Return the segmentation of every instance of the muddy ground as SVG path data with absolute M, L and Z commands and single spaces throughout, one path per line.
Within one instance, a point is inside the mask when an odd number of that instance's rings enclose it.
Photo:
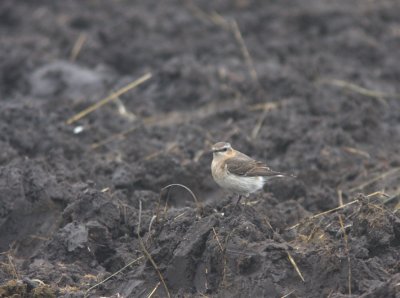
M 400 5 L 398 1 L 337 0 L 281 1 L 122 1 L 52 1 L 48 0 L 26 1 L 1 0 L 0 5 L 0 186 L 0 297 L 167 297 L 203 297 L 400 297 L 400 224 L 398 198 L 400 190 Z M 251 196 L 245 205 L 235 206 L 235 198 L 219 189 L 210 176 L 210 145 L 218 141 L 229 141 L 236 148 L 296 177 L 271 181 L 262 192 Z M 151 74 L 151 78 L 73 123 L 66 120 L 145 74 Z M 174 182 L 192 189 L 199 202 L 198 206 L 186 190 L 176 187 L 160 192 L 162 188 Z M 346 204 L 330 212 L 318 214 Z

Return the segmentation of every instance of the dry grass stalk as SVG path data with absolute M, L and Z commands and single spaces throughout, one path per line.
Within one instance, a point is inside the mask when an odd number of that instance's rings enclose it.
M 275 232 L 269 220 L 265 217 L 264 216 L 264 220 L 268 226 L 271 230 L 273 232 Z
M 47 241 L 51 238 L 35 235 L 29 235 L 30 238 L 39 240 L 43 241 Z
M 176 216 L 173 220 L 174 221 L 181 217 L 185 214 L 186 214 L 186 211 Z
M 229 31 L 232 30 L 232 24 L 223 17 L 218 13 L 214 11 L 213 10 L 209 16 L 210 20 L 216 25 L 219 26 L 225 30 Z
M 159 277 L 160 280 L 164 287 L 166 293 L 168 297 L 169 298 L 171 297 L 169 290 L 163 277 L 157 265 L 151 255 L 146 248 L 143 241 L 142 237 L 140 236 L 141 222 L 142 207 L 142 203 L 143 202 L 139 201 L 139 220 L 138 225 L 137 234 L 139 241 L 140 246 L 144 254 L 150 262 L 154 268 Z
M 260 91 L 264 94 L 266 94 L 260 83 L 257 72 L 255 68 L 254 63 L 244 39 L 239 26 L 235 19 L 231 20 L 227 20 L 215 11 L 210 14 L 202 10 L 191 1 L 187 1 L 186 3 L 189 9 L 197 17 L 203 21 L 209 22 L 210 21 L 216 25 L 232 33 L 238 45 L 243 56 L 249 72 L 251 78 L 257 85 Z M 263 111 L 265 112 L 261 114 L 256 123 L 256 124 L 251 133 L 251 139 L 255 139 L 258 135 L 267 116 L 266 114 L 266 110 Z
M 76 60 L 83 47 L 83 46 L 87 40 L 87 36 L 85 33 L 81 33 L 78 37 L 71 51 L 70 57 L 70 61 L 72 61 L 72 62 Z
M 173 143 L 167 143 L 166 147 L 164 149 L 160 150 L 159 150 L 148 155 L 143 158 L 145 160 L 149 160 L 153 159 L 162 154 L 168 154 L 178 148 L 179 148 L 179 144 L 175 142 L 171 142 Z
M 345 243 L 345 247 L 348 261 L 348 285 L 349 293 L 350 297 L 352 295 L 351 286 L 351 264 L 350 253 L 348 243 L 348 236 L 345 230 L 344 224 L 342 218 L 340 214 L 338 216 L 344 239 Z
M 386 105 L 388 104 L 384 98 L 386 97 L 395 98 L 399 98 L 400 96 L 399 94 L 392 94 L 376 91 L 370 90 L 349 82 L 341 80 L 335 79 L 323 79 L 318 82 L 320 83 L 324 83 L 343 88 L 365 96 L 377 99 Z
M 252 140 L 256 139 L 258 135 L 267 116 L 267 111 L 263 111 L 263 112 L 259 118 L 258 119 L 255 126 L 252 131 L 251 134 L 251 138 Z
M 382 203 L 385 205 L 386 205 L 397 199 L 398 200 L 400 195 L 400 191 L 399 191 L 395 193 L 391 196 L 387 196 L 389 197 Z M 396 210 L 395 213 L 399 208 L 400 210 L 400 201 L 394 208 Z
M 261 115 L 259 117 L 254 128 L 253 129 L 251 135 L 251 139 L 256 139 L 269 112 L 276 109 L 281 106 L 287 105 L 289 101 L 290 100 L 283 100 L 279 102 L 269 102 L 252 106 L 248 109 L 254 111 L 261 110 L 263 111 Z
M 152 227 L 152 226 L 154 222 L 155 218 L 156 220 L 156 215 L 153 215 L 150 221 L 148 231 L 150 235 Z
M 341 148 L 344 149 L 342 150 L 349 152 L 349 153 L 359 155 L 366 158 L 366 159 L 370 159 L 371 158 L 369 153 L 359 149 L 351 147 L 345 147 L 347 146 Z
M 151 298 L 158 288 L 160 284 L 160 282 L 158 282 L 154 288 L 149 294 L 147 297 L 147 298 Z
M 220 248 L 223 259 L 223 271 L 222 284 L 224 285 L 226 284 L 227 266 L 226 249 L 226 244 L 225 247 L 223 247 L 220 241 L 217 233 L 214 227 L 212 228 L 214 235 L 214 236 Z M 228 239 L 230 235 L 228 235 L 227 237 Z M 227 244 L 227 239 L 226 242 Z
M 214 227 L 212 229 L 216 240 L 221 250 L 221 252 L 224 252 L 224 248 L 223 248 L 218 236 Z
M 306 240 L 308 242 L 313 238 L 317 231 L 317 229 L 316 225 L 313 225 L 313 227 L 311 231 Z
M 205 12 L 197 6 L 191 1 L 187 1 L 187 6 L 195 16 L 203 21 L 210 22 L 220 27 L 225 30 L 229 31 L 234 34 L 235 39 L 239 46 L 242 54 L 244 58 L 246 64 L 249 70 L 250 76 L 254 82 L 256 82 L 259 87 L 260 85 L 258 75 L 254 66 L 253 60 L 247 47 L 242 34 L 240 30 L 239 26 L 236 20 L 229 21 L 216 12 L 209 13 Z
M 126 265 L 108 277 L 91 287 L 87 290 L 86 291 L 84 297 L 87 297 L 89 292 L 91 291 L 100 285 L 104 283 L 110 279 L 123 271 L 130 266 L 144 258 L 144 256 L 139 256 L 141 257 L 137 258 L 130 262 Z
M 292 291 L 288 293 L 281 297 L 281 298 L 285 298 L 289 296 L 295 292 L 295 290 L 292 290 Z
M 342 206 L 343 206 L 343 199 L 342 190 L 338 189 L 337 191 L 338 195 L 338 203 L 339 207 Z
M 204 11 L 196 5 L 193 1 L 189 0 L 186 0 L 185 3 L 187 7 L 192 13 L 192 14 L 200 20 L 206 23 L 210 23 L 210 22 L 225 29 L 225 30 L 229 30 L 230 26 L 228 22 L 221 16 L 218 13 L 214 12 L 208 13 Z
M 136 127 L 132 127 L 122 132 L 112 135 L 109 137 L 103 140 L 92 144 L 91 147 L 93 150 L 103 146 L 115 140 L 120 139 L 124 139 L 126 135 L 136 130 L 138 128 Z
M 196 196 L 191 189 L 186 186 L 182 184 L 169 184 L 161 189 L 160 193 L 159 206 L 160 206 L 161 197 L 166 195 L 167 197 L 166 204 L 168 199 L 170 188 L 173 187 L 179 187 L 183 188 L 188 191 L 191 195 L 196 205 L 197 213 L 200 214 L 202 213 L 202 206 L 198 200 Z M 158 212 L 157 213 L 158 215 Z
M 305 280 L 301 272 L 296 263 L 291 255 L 288 251 L 286 251 L 288 256 L 288 258 L 291 263 L 295 269 L 297 273 L 302 280 L 304 283 L 305 281 Z
M 331 209 L 309 217 L 309 219 L 314 219 L 324 215 L 327 214 L 331 213 L 344 208 L 351 205 L 359 202 L 359 200 L 357 199 L 355 200 L 338 207 Z M 298 223 L 286 229 L 289 230 L 293 229 L 297 227 L 302 223 Z
M 249 69 L 250 75 L 254 82 L 256 82 L 260 86 L 259 81 L 257 73 L 255 69 L 253 61 L 245 42 L 242 35 L 238 24 L 236 20 L 231 21 L 231 27 L 235 37 L 240 46 L 241 51 L 244 58 Z
M 251 111 L 266 111 L 268 112 L 287 105 L 292 102 L 290 99 L 284 99 L 277 102 L 269 102 L 257 104 L 250 106 L 249 109 Z
M 205 267 L 205 287 L 206 291 L 209 289 L 208 284 L 208 269 L 209 268 Z M 204 294 L 203 297 L 206 297 Z
M 387 198 L 390 197 L 389 195 L 381 191 L 378 191 L 371 193 L 367 195 L 366 194 L 366 198 L 369 198 L 375 196 L 382 196 Z
M 375 182 L 384 178 L 391 175 L 400 173 L 400 167 L 395 167 L 397 168 L 394 168 L 371 179 L 357 186 L 350 189 L 349 188 L 349 192 L 352 192 L 357 190 L 361 190 Z
M 8 261 L 15 279 L 20 279 L 20 275 L 19 275 L 15 265 L 14 262 L 13 255 L 12 257 L 11 253 L 8 253 L 7 255 Z
M 116 99 L 123 94 L 132 89 L 138 86 L 151 78 L 152 75 L 149 72 L 138 79 L 125 86 L 114 93 L 94 104 L 85 109 L 67 120 L 66 122 L 67 124 L 71 124 L 77 121 L 106 104 L 111 101 Z
M 13 278 L 17 280 L 20 279 L 20 275 L 19 275 L 15 265 L 14 262 L 12 252 L 13 252 L 13 248 L 15 243 L 13 243 L 8 251 L 1 252 L 0 255 L 5 255 L 7 256 L 8 264 L 1 262 L 0 265 L 2 265 L 6 270 L 9 274 L 13 276 Z

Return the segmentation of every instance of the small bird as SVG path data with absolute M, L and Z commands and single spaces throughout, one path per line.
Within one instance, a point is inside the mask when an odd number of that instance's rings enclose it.
M 212 146 L 213 158 L 211 166 L 212 175 L 216 183 L 222 188 L 239 195 L 239 196 L 236 206 L 243 196 L 247 197 L 251 194 L 263 188 L 264 184 L 271 178 L 283 177 L 287 176 L 285 174 L 271 170 L 264 162 L 257 161 L 242 153 L 232 148 L 230 143 L 224 142 L 218 142 Z

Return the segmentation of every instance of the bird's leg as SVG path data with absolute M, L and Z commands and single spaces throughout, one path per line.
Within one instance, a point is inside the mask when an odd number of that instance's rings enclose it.
M 248 194 L 245 198 L 245 202 L 244 205 L 247 206 L 249 201 L 249 197 Z
M 242 195 L 239 195 L 238 199 L 236 203 L 236 205 L 237 207 L 242 197 Z

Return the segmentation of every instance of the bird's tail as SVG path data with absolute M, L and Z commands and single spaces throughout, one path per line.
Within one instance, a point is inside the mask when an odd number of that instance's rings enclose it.
M 271 179 L 280 178 L 296 178 L 296 176 L 292 174 L 285 173 L 274 171 L 270 171 L 269 170 L 268 175 L 264 176 L 266 181 Z

